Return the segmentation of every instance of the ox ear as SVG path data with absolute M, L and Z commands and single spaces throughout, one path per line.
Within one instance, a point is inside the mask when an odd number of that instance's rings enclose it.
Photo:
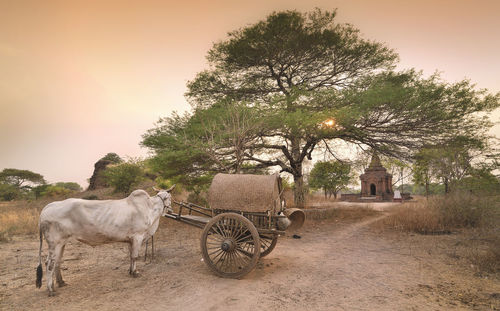
M 165 191 L 170 192 L 175 188 L 175 186 L 177 185 L 174 184 L 174 185 Z

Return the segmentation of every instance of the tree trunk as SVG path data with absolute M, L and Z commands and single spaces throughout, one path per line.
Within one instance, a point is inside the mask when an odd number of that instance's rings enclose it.
M 294 191 L 294 203 L 297 208 L 304 208 L 305 203 L 304 184 L 303 176 L 302 171 L 302 166 L 301 151 L 300 147 L 301 141 L 300 137 L 295 137 L 291 139 L 291 149 L 292 161 L 290 161 L 290 164 L 293 169 L 293 173 L 295 186 Z
M 334 192 L 334 198 L 336 201 L 337 197 L 337 192 Z
M 325 199 L 327 199 L 327 191 L 325 187 L 324 192 Z
M 429 193 L 429 183 L 427 180 L 425 183 L 425 187 L 426 199 L 428 199 Z
M 449 192 L 449 187 L 448 178 L 446 177 L 444 178 L 445 194 L 448 194 Z
M 305 202 L 304 190 L 303 177 L 302 175 L 298 176 L 294 175 L 294 185 L 295 183 L 294 192 L 294 202 L 296 207 L 299 208 L 304 208 Z

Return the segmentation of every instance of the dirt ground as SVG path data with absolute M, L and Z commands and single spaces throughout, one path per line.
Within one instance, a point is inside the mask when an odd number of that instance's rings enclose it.
M 77 242 L 67 244 L 62 274 L 68 286 L 58 288 L 56 297 L 48 297 L 45 282 L 42 289 L 35 289 L 35 269 L 38 263 L 38 240 L 33 237 L 20 237 L 11 242 L 0 244 L 0 310 L 223 310 L 500 310 L 500 281 L 496 278 L 474 275 L 473 270 L 452 256 L 442 245 L 453 243 L 454 235 L 441 236 L 404 235 L 376 230 L 370 225 L 386 216 L 388 212 L 380 212 L 376 215 L 356 221 L 310 221 L 297 233 L 301 239 L 292 238 L 291 233 L 281 237 L 275 250 L 269 255 L 259 261 L 257 268 L 242 280 L 224 279 L 213 275 L 201 260 L 199 241 L 201 230 L 163 218 L 156 239 L 156 258 L 152 261 L 140 261 L 138 268 L 141 274 L 140 278 L 131 278 L 128 274 L 128 247 L 124 244 L 110 244 L 94 248 Z

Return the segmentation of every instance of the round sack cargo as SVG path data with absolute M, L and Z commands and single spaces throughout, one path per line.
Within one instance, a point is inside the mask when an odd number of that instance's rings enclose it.
M 234 174 L 226 174 L 218 173 L 214 178 L 208 192 L 208 201 L 211 208 L 216 209 L 232 210 L 248 212 L 265 212 L 270 211 L 273 216 L 281 210 L 281 181 L 278 174 L 268 175 Z

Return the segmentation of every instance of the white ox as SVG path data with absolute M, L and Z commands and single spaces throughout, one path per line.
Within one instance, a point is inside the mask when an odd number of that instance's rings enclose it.
M 143 190 L 135 190 L 126 198 L 119 200 L 105 200 L 99 201 L 79 199 L 69 199 L 48 204 L 41 212 L 39 223 L 40 239 L 39 261 L 36 284 L 37 288 L 41 287 L 43 273 L 41 256 L 43 236 L 48 243 L 48 254 L 46 263 L 47 279 L 47 285 L 50 297 L 54 295 L 54 288 L 53 281 L 54 273 L 59 287 L 65 285 L 61 275 L 60 267 L 65 245 L 71 238 L 93 246 L 114 242 L 122 242 L 129 243 L 130 261 L 129 275 L 138 276 L 136 264 L 141 244 L 155 233 L 158 227 L 160 216 L 171 207 L 171 196 L 170 192 L 174 186 L 167 190 L 160 190 L 155 196 L 151 197 Z

